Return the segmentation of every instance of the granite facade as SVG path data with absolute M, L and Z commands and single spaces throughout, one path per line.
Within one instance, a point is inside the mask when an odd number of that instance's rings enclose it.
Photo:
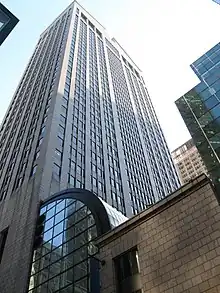
M 219 224 L 220 216 L 220 208 L 213 187 L 207 177 L 202 175 L 195 180 L 181 188 L 165 199 L 131 219 L 117 228 L 98 239 L 97 243 L 100 247 L 100 259 L 105 260 L 105 264 L 101 270 L 101 292 L 110 293 L 116 293 L 116 288 L 117 278 L 115 274 L 114 262 L 114 258 L 136 246 L 137 248 L 139 257 L 140 271 L 142 286 L 142 293 L 175 293 L 182 292 L 186 293 L 216 292 L 220 292 L 220 228 Z

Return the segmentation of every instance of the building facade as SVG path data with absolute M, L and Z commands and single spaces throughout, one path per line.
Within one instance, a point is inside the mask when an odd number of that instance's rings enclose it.
M 176 149 L 172 152 L 172 157 L 179 176 L 180 180 L 182 184 L 185 184 L 191 180 L 204 173 L 207 174 L 207 170 L 203 161 L 192 139 L 191 139 Z
M 220 182 L 219 178 L 220 156 L 220 81 L 220 44 L 218 44 L 192 64 L 191 66 L 201 81 L 200 83 L 175 102 L 180 112 L 198 150 L 202 158 L 211 177 L 216 183 Z
M 19 188 L 26 185 L 34 177 L 42 177 L 41 184 L 43 191 L 43 198 L 68 187 L 85 188 L 93 192 L 126 215 L 132 215 L 160 199 L 178 187 L 178 179 L 162 132 L 145 86 L 141 72 L 116 41 L 110 39 L 105 29 L 75 1 L 42 34 L 23 76 L 3 122 L 0 132 L 0 152 L 1 164 L 0 197 L 3 201 Z
M 1 3 L 0 4 L 0 45 L 2 44 L 14 28 L 18 22 L 19 20 Z
M 123 214 L 129 217 L 160 199 L 177 188 L 179 184 L 178 178 L 166 143 L 150 99 L 140 70 L 115 40 L 110 38 L 103 26 L 76 2 L 73 2 L 42 34 L 11 102 L 0 129 L 0 293 L 24 293 L 28 282 L 33 245 L 33 239 L 40 201 L 46 202 L 53 195 L 71 188 L 78 188 L 89 191 Z M 47 290 L 41 286 L 45 280 L 41 282 L 42 278 L 48 279 L 48 274 L 45 270 L 43 275 L 31 278 L 30 293 L 36 293 L 35 286 L 39 292 L 47 293 L 55 287 L 46 284 Z M 53 250 L 53 241 L 44 247 L 43 251 Z M 61 255 L 61 250 L 49 256 L 53 259 Z M 61 265 L 57 264 L 51 270 L 55 273 Z M 51 226 L 51 234 L 58 233 Z M 47 259 L 42 259 L 43 263 L 47 263 Z M 37 271 L 37 264 L 32 269 Z
M 100 249 L 100 259 L 106 263 L 101 269 L 101 293 L 132 293 L 136 292 L 141 293 L 156 292 L 166 293 L 170 292 L 181 293 L 186 292 L 191 293 L 200 292 L 220 292 L 220 272 L 219 268 L 220 260 L 220 230 L 219 226 L 220 214 L 220 208 L 213 188 L 206 176 L 201 175 L 163 200 L 130 219 L 113 230 L 102 236 L 96 242 Z

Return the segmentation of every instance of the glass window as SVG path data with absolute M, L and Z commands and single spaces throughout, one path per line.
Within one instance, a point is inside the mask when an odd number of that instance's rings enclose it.
M 98 189 L 101 190 L 103 189 L 102 184 L 101 182 L 98 182 Z
M 93 177 L 92 179 L 92 183 L 95 188 L 97 185 L 97 179 Z
M 218 105 L 214 107 L 214 108 L 210 110 L 210 112 L 214 119 L 220 117 L 220 104 L 218 104 Z
M 206 85 L 206 89 L 200 93 L 200 96 L 203 101 L 207 100 L 209 98 L 211 98 L 209 97 L 213 94 L 210 93 L 209 87 L 208 89 Z
M 57 175 L 58 176 L 60 176 L 61 170 L 60 166 L 58 166 L 58 165 L 54 163 L 53 166 L 53 173 Z
M 70 175 L 69 178 L 69 183 L 73 186 L 75 186 L 75 177 L 74 177 Z
M 204 103 L 208 110 L 212 108 L 218 104 L 219 102 L 219 101 L 215 96 L 211 96 L 209 99 L 204 102 Z
M 37 169 L 37 165 L 36 165 L 32 168 L 31 175 L 32 176 L 36 173 Z
M 64 138 L 65 128 L 60 125 L 58 127 L 58 136 L 62 138 Z
M 220 148 L 220 133 L 217 133 L 217 134 L 211 137 L 210 136 L 210 140 L 209 138 L 211 144 L 214 149 L 218 148 L 219 146 Z
M 57 157 L 61 159 L 62 153 L 57 149 L 55 149 L 55 153 Z
M 205 126 L 213 120 L 213 117 L 209 114 L 211 113 L 207 113 L 205 114 L 201 117 L 199 118 L 199 122 L 202 128 L 203 127 Z
M 123 281 L 130 277 L 131 276 L 139 273 L 140 272 L 139 268 L 139 264 L 137 251 L 138 250 L 134 249 L 122 255 L 115 260 L 116 270 L 119 282 L 119 287 L 121 287 Z
M 66 123 L 66 118 L 62 115 L 60 115 L 60 122 L 64 124 Z

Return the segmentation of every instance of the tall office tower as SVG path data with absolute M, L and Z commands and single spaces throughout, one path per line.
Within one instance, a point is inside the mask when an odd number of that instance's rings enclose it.
M 110 38 L 103 27 L 75 1 L 42 33 L 7 112 L 0 130 L 0 292 L 21 293 L 28 291 L 27 282 L 31 258 L 33 262 L 29 289 L 30 293 L 61 292 L 60 285 L 64 288 L 63 280 L 71 287 L 68 292 L 73 292 L 73 283 L 68 284 L 68 279 L 82 274 L 87 276 L 86 283 L 95 279 L 87 274 L 89 269 L 88 262 L 91 253 L 88 249 L 92 237 L 91 229 L 97 230 L 95 235 L 100 235 L 110 229 L 110 218 L 124 219 L 120 212 L 128 216 L 132 215 L 160 199 L 177 188 L 179 184 L 177 175 L 168 149 L 150 99 L 140 70 L 115 40 Z M 35 228 L 40 200 L 44 202 L 39 211 L 45 213 L 46 221 L 44 225 L 43 244 L 32 257 L 32 252 Z M 66 254 L 72 249 L 78 249 L 71 261 L 71 272 L 64 278 L 64 267 L 69 266 Z M 112 206 L 113 210 L 108 218 L 103 204 L 98 197 Z M 76 268 L 79 255 L 83 258 L 86 269 Z M 81 209 L 74 221 L 68 219 L 74 212 Z M 72 232 L 68 233 L 68 223 L 76 223 Z M 75 292 L 99 292 L 90 290 L 85 283 L 86 291 L 75 289 Z M 58 261 L 54 268 L 52 262 L 62 256 L 62 262 Z M 91 224 L 89 220 L 91 212 L 95 216 Z M 79 234 L 84 241 L 70 239 L 70 237 L 79 238 Z
M 175 102 L 183 118 L 197 148 L 202 158 L 213 181 L 217 183 L 220 182 L 219 178 L 220 156 L 220 43 L 217 44 L 197 60 L 191 66 L 194 71 L 199 78 L 201 82 L 182 97 Z
M 180 180 L 183 185 L 200 175 L 204 173 L 206 174 L 207 170 L 201 157 L 192 139 L 191 139 L 176 149 L 172 152 L 172 157 L 178 173 Z
M 117 42 L 109 37 L 104 27 L 75 1 L 42 33 L 10 105 L 1 127 L 0 136 L 0 198 L 2 202 L 7 201 L 15 195 L 21 194 L 27 197 L 31 194 L 44 199 L 51 194 L 70 187 L 84 188 L 93 192 L 127 216 L 134 214 L 151 204 L 159 200 L 177 188 L 179 184 L 178 178 L 164 137 L 158 121 L 144 82 L 141 71 Z

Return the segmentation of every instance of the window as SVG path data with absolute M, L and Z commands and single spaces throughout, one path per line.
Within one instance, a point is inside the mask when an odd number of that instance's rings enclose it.
M 74 177 L 70 175 L 69 178 L 69 183 L 74 186 L 75 186 L 75 177 Z
M 44 125 L 41 129 L 40 136 L 44 136 L 43 135 L 45 131 L 45 127 Z
M 97 187 L 97 182 L 96 178 L 93 177 L 92 179 L 92 183 L 94 187 Z
M 61 158 L 62 154 L 58 149 L 55 149 L 55 153 L 57 157 Z
M 98 168 L 98 176 L 100 176 L 101 178 L 102 174 L 102 170 Z
M 54 163 L 53 166 L 53 173 L 57 175 L 58 176 L 60 176 L 61 169 L 58 165 Z
M 43 140 L 43 138 L 40 138 L 38 142 L 38 146 L 40 146 L 42 144 Z
M 92 172 L 95 172 L 96 174 L 96 167 L 93 163 L 92 165 Z
M 66 123 L 66 118 L 62 115 L 60 115 L 60 122 L 64 124 Z
M 137 250 L 135 249 L 132 250 L 127 252 L 115 259 L 115 265 L 117 273 L 119 284 L 119 288 L 121 288 L 121 283 L 126 279 L 140 272 L 139 268 L 139 264 Z
M 81 175 L 82 171 L 81 167 L 78 165 L 77 164 L 76 172 Z
M 98 189 L 101 190 L 102 190 L 102 183 L 100 182 L 98 182 Z
M 64 126 L 63 128 L 60 124 L 58 127 L 58 135 L 60 138 L 64 138 L 64 135 L 65 131 Z
M 35 155 L 35 160 L 37 160 L 40 154 L 40 151 L 38 151 Z
M 78 179 L 76 182 L 76 188 L 81 188 L 81 183 Z
M 3 254 L 6 241 L 8 233 L 8 228 L 7 228 L 1 232 L 0 235 L 0 262 L 1 262 Z
M 61 148 L 63 148 L 64 140 L 62 138 L 58 137 L 57 136 L 58 140 L 58 146 Z
M 32 168 L 31 175 L 32 176 L 36 173 L 37 169 L 37 165 L 36 165 Z

